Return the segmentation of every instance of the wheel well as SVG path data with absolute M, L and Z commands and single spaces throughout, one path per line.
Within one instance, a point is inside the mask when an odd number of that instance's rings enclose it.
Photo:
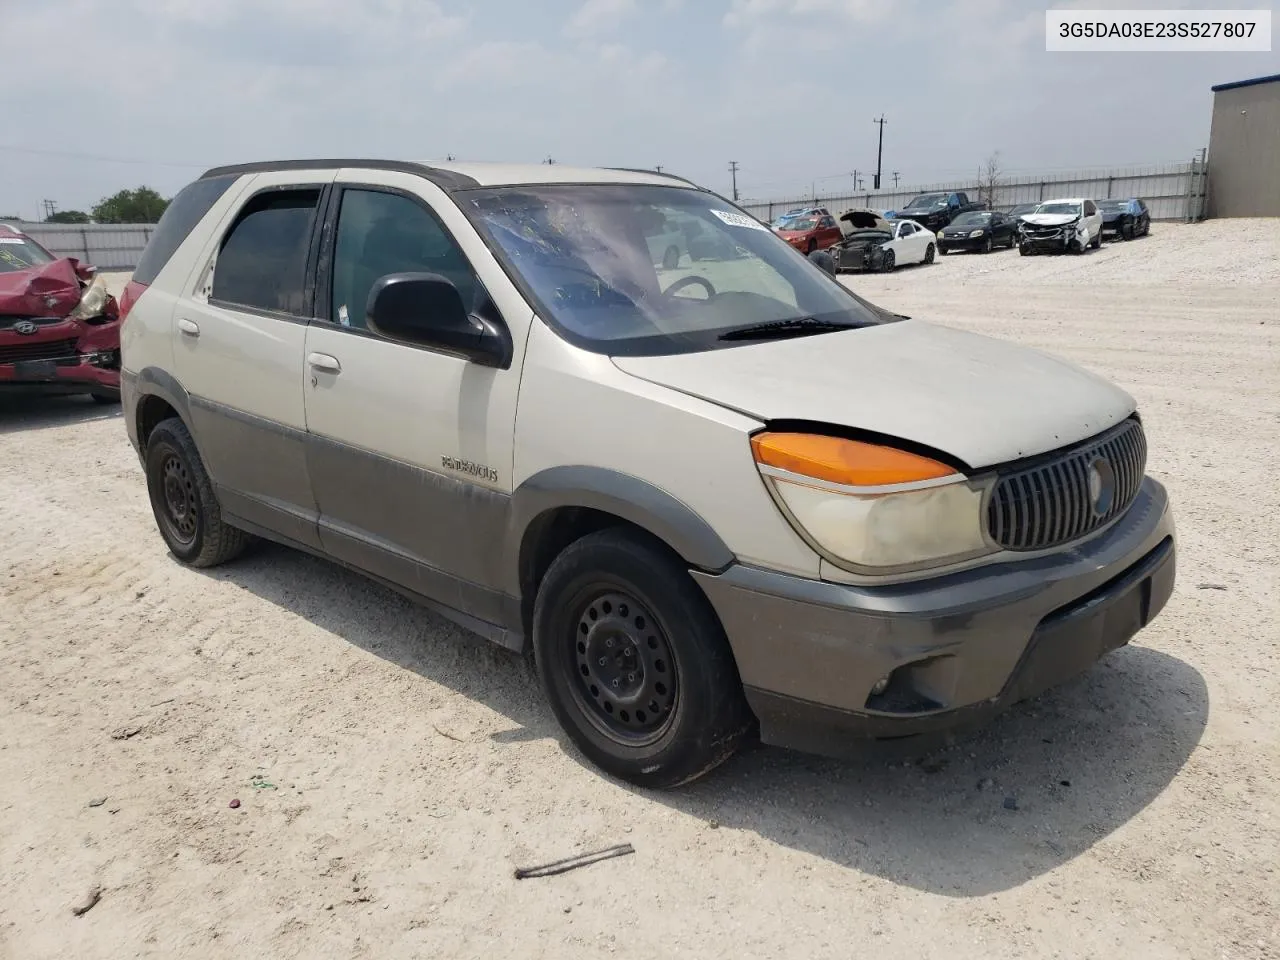
M 138 430 L 137 434 L 139 443 L 144 451 L 150 435 L 157 425 L 164 420 L 178 416 L 177 412 L 168 402 L 153 394 L 148 394 L 141 398 L 136 413 Z
M 519 558 L 519 573 L 522 624 L 526 637 L 532 637 L 532 614 L 538 587 L 546 572 L 557 556 L 573 543 L 586 536 L 610 528 L 623 528 L 638 532 L 670 555 L 678 562 L 685 564 L 683 558 L 664 541 L 639 525 L 606 511 L 579 507 L 561 507 L 544 512 L 536 517 L 523 536 Z

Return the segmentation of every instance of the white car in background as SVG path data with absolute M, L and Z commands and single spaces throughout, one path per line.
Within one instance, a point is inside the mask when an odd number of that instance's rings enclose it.
M 920 263 L 932 263 L 936 254 L 936 238 L 932 232 L 913 220 L 886 220 L 878 210 L 848 210 L 839 217 L 844 236 L 841 241 L 827 251 L 831 257 L 831 270 L 836 273 L 848 270 L 865 271 L 891 271 L 901 265 Z
M 1088 247 L 1099 248 L 1102 242 L 1103 216 L 1094 200 L 1085 198 L 1069 198 L 1042 202 L 1034 212 L 1023 216 L 1019 225 L 1018 246 L 1021 255 L 1045 252 L 1062 252 L 1083 253 Z

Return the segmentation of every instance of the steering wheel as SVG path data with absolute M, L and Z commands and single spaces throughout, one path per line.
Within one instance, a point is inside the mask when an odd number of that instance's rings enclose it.
M 664 291 L 664 296 L 670 297 L 680 290 L 688 286 L 696 284 L 702 286 L 707 294 L 707 300 L 714 297 L 718 294 L 711 282 L 701 276 L 695 275 L 691 275 L 680 278 Z

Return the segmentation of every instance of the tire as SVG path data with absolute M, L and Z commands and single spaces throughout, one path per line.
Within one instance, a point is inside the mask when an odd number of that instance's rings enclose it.
M 934 263 L 935 259 L 935 245 L 931 243 L 927 246 L 924 261 L 925 265 Z
M 680 253 L 679 249 L 676 245 L 672 244 L 664 252 L 662 263 L 664 268 L 670 270 L 678 268 L 680 257 Z
M 806 256 L 815 252 L 817 247 L 816 240 L 811 239 L 808 243 L 806 250 Z
M 896 267 L 896 254 L 892 249 L 884 252 L 881 268 L 882 272 L 892 272 Z
M 1031 255 L 1030 248 L 1025 244 L 1019 244 L 1018 246 L 1019 252 L 1021 256 L 1027 256 Z
M 994 248 L 994 242 L 992 237 L 988 235 L 982 248 L 983 254 L 988 254 L 992 252 Z
M 1009 249 L 1013 249 L 1018 246 L 1016 233 L 1011 232 L 1009 236 L 1007 247 Z
M 939 244 L 937 248 L 938 255 L 947 255 L 947 248 L 943 245 Z
M 122 401 L 118 390 L 116 391 L 109 391 L 97 392 L 90 394 L 91 398 L 94 403 L 101 405 L 117 405 Z
M 677 787 L 707 773 L 733 754 L 754 726 L 728 642 L 714 611 L 682 565 L 644 536 L 618 527 L 591 534 L 570 545 L 553 561 L 539 587 L 533 613 L 533 649 L 540 681 L 561 726 L 580 751 L 601 770 L 639 786 L 659 789 Z
M 188 430 L 181 420 L 171 417 L 157 425 L 146 440 L 145 465 L 148 491 L 157 526 L 169 549 L 178 560 L 192 567 L 205 568 L 225 563 L 240 554 L 253 539 L 250 535 L 223 522 L 212 484 Z
M 1102 245 L 1102 233 L 1100 229 L 1096 236 L 1089 242 L 1089 246 L 1096 250 L 1101 249 Z

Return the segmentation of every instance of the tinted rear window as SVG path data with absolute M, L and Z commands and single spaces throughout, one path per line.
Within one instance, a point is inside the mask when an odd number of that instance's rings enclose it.
M 306 261 L 320 189 L 271 190 L 250 199 L 225 237 L 214 268 L 212 299 L 228 304 L 300 316 L 306 313 L 304 286 Z
M 192 230 L 236 179 L 237 174 L 194 181 L 177 194 L 166 209 L 140 258 L 132 280 L 145 284 L 151 283 Z

